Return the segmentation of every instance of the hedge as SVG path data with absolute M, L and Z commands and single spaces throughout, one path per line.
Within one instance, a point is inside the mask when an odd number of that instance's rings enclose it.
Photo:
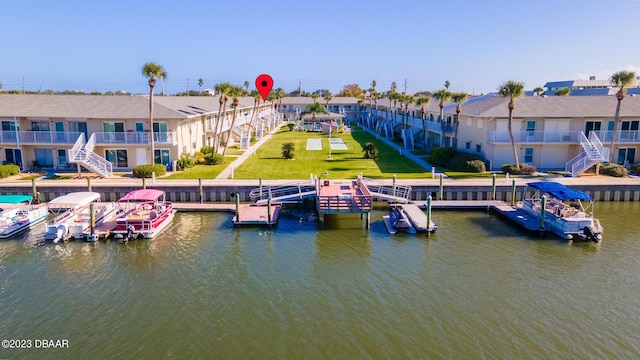
M 221 154 L 217 153 L 215 154 L 211 153 L 207 153 L 204 157 L 205 161 L 205 164 L 210 165 L 216 165 L 224 163 L 224 158 Z
M 162 164 L 155 164 L 155 166 L 149 165 L 141 165 L 134 167 L 132 171 L 133 177 L 140 178 L 151 178 L 155 169 L 155 177 L 166 175 L 166 166 Z
M 476 155 L 462 152 L 458 152 L 449 158 L 446 164 L 447 168 L 456 171 L 478 173 L 482 173 L 486 171 L 485 163 L 482 158 Z
M 630 173 L 637 175 L 640 175 L 640 163 L 635 163 L 637 164 L 632 164 L 631 167 Z
M 520 164 L 520 168 L 518 169 L 515 164 L 503 164 L 501 167 L 502 172 L 511 174 L 512 175 L 530 175 L 536 172 L 537 171 L 536 167 L 531 165 L 525 164 Z
M 625 177 L 629 174 L 628 173 L 627 169 L 622 166 L 623 165 L 609 163 L 611 164 L 604 165 L 601 167 L 600 172 L 605 175 L 608 175 L 614 177 Z
M 6 178 L 10 176 L 18 175 L 20 171 L 20 169 L 18 165 L 12 164 L 9 164 L 5 165 L 0 165 L 0 178 Z
M 446 166 L 448 161 L 456 152 L 455 148 L 449 147 L 436 147 L 431 151 L 431 155 L 429 161 L 432 165 L 439 166 Z

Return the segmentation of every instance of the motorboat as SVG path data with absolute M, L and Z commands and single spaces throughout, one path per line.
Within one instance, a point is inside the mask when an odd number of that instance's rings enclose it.
M 596 243 L 601 242 L 603 229 L 598 219 L 593 217 L 593 199 L 587 194 L 581 191 L 571 189 L 561 183 L 546 181 L 527 183 L 527 186 L 533 189 L 533 194 L 529 197 L 526 190 L 524 200 L 519 202 L 518 206 L 532 216 L 544 223 L 545 230 L 550 231 L 565 239 L 577 238 L 583 241 L 592 241 Z
M 29 195 L 0 195 L 0 239 L 8 238 L 25 230 L 45 220 L 48 214 L 47 207 L 43 204 L 34 204 L 33 197 Z
M 140 237 L 149 239 L 154 237 L 164 230 L 172 221 L 176 211 L 172 203 L 166 200 L 166 192 L 156 189 L 142 189 L 132 191 L 127 194 L 118 201 L 118 205 L 122 212 L 116 219 L 116 226 L 112 233 L 117 236 L 121 237 L 125 240 L 134 239 Z
M 384 215 L 383 220 L 387 229 L 389 233 L 394 234 L 400 232 L 415 234 L 416 233 L 416 229 L 411 222 L 405 212 L 405 210 L 400 207 L 393 207 L 389 215 Z
M 101 197 L 99 193 L 95 192 L 74 192 L 52 199 L 47 205 L 51 218 L 45 223 L 45 240 L 53 240 L 55 243 L 61 240 L 65 241 L 69 239 L 82 239 L 89 236 L 91 227 L 99 225 L 113 218 L 116 214 L 117 210 L 114 202 L 101 202 Z

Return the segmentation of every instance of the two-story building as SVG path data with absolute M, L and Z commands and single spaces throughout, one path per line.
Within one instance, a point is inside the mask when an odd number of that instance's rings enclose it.
M 218 120 L 220 106 L 218 97 L 194 97 L 154 96 L 153 125 L 149 119 L 149 96 L 37 95 L 0 95 L 0 162 L 17 164 L 23 169 L 44 168 L 61 169 L 72 168 L 76 162 L 103 176 L 109 176 L 112 171 L 127 171 L 138 165 L 151 163 L 151 156 L 155 156 L 155 162 L 169 165 L 183 153 L 192 154 L 206 145 L 213 145 L 217 136 L 223 144 L 238 141 L 242 144 L 247 144 L 252 134 L 260 138 L 281 119 L 269 103 L 262 102 L 257 110 L 254 97 L 239 98 L 238 105 L 235 110 L 230 99 Z M 153 132 L 154 153 L 151 155 L 151 136 Z

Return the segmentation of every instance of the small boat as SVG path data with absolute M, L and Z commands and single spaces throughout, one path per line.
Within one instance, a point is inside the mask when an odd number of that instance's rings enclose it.
M 383 220 L 387 229 L 390 234 L 394 234 L 400 232 L 415 234 L 416 233 L 416 229 L 411 222 L 410 222 L 403 209 L 399 207 L 394 207 L 391 211 L 390 215 L 383 216 Z
M 36 224 L 46 220 L 48 213 L 47 209 L 44 204 L 40 205 L 32 203 L 33 197 L 29 195 L 0 195 L 0 239 L 8 238 L 25 230 Z
M 164 191 L 156 189 L 144 189 L 131 191 L 119 200 L 118 204 L 123 213 L 116 220 L 116 226 L 112 233 L 127 240 L 141 237 L 149 239 L 154 237 L 165 229 L 172 221 L 176 211 L 173 207 L 172 203 L 166 200 L 166 195 Z
M 533 195 L 524 199 L 518 206 L 540 222 L 544 221 L 545 230 L 548 230 L 565 239 L 577 238 L 583 241 L 592 241 L 596 243 L 601 242 L 603 229 L 598 219 L 593 217 L 593 199 L 587 194 L 581 191 L 571 189 L 560 183 L 547 181 L 527 183 L 527 186 L 534 189 Z M 544 208 L 544 213 L 540 210 Z
M 72 192 L 54 199 L 47 203 L 47 207 L 52 217 L 45 225 L 45 240 L 53 240 L 55 243 L 61 240 L 65 241 L 69 239 L 82 239 L 89 236 L 90 234 L 92 216 L 91 212 L 93 208 L 93 214 L 94 226 L 98 225 L 113 218 L 117 214 L 115 203 L 111 202 L 101 202 L 99 193 L 95 192 Z

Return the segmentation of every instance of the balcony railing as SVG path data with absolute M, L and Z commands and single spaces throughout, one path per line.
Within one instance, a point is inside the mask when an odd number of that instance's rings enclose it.
M 619 130 L 616 137 L 615 141 L 618 143 L 640 143 L 640 130 Z M 612 140 L 613 131 L 593 131 L 604 144 Z
M 0 143 L 9 144 L 73 144 L 77 140 L 81 133 L 79 132 L 68 132 L 46 131 L 0 131 Z
M 550 131 L 514 131 L 513 134 L 515 142 L 520 143 L 579 143 L 581 131 L 562 131 L 558 132 Z M 508 131 L 492 131 L 490 135 L 490 141 L 494 143 L 510 143 L 511 141 Z
M 93 133 L 95 137 L 95 142 L 97 145 L 118 144 L 128 145 L 129 144 L 133 145 L 144 144 L 150 144 L 150 132 L 98 132 Z M 177 143 L 176 131 L 171 132 L 154 132 L 154 142 L 157 144 L 161 144 L 176 145 Z

